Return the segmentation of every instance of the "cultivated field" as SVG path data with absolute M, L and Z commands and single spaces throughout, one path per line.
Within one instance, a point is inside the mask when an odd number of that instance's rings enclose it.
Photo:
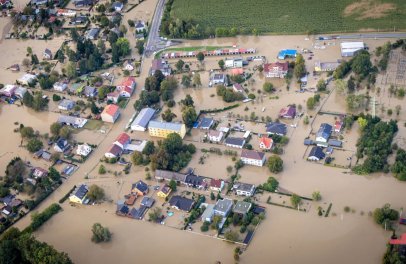
M 241 32 L 251 33 L 254 28 L 261 32 L 278 33 L 336 32 L 355 31 L 406 29 L 406 0 L 387 0 L 383 1 L 377 0 L 342 0 L 338 1 L 332 0 L 319 1 L 311 0 L 304 0 L 299 3 L 295 0 L 278 1 L 274 0 L 236 0 L 232 1 L 228 0 L 221 1 L 213 0 L 202 1 L 198 0 L 174 0 L 171 13 L 173 17 L 185 20 L 191 19 L 202 26 L 207 30 L 208 26 L 212 30 L 222 27 L 229 30 L 234 27 Z

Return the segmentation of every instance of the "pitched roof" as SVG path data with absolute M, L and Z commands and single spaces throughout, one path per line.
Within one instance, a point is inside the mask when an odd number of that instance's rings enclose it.
M 73 194 L 74 195 L 80 199 L 83 199 L 86 195 L 88 191 L 88 186 L 84 184 L 81 185 L 77 188 L 76 189 Z
M 245 144 L 245 140 L 244 138 L 228 137 L 227 137 L 225 141 L 225 144 L 231 145 L 235 145 L 242 146 Z
M 145 192 L 148 190 L 148 185 L 142 181 L 140 180 L 134 184 L 132 184 L 132 189 L 137 188 L 138 191 L 139 189 L 139 191 L 144 193 Z
M 243 149 L 241 152 L 241 158 L 244 158 L 258 160 L 262 160 L 264 158 L 265 154 L 263 152 L 259 152 L 254 150 Z
M 146 207 L 151 208 L 155 202 L 155 200 L 153 198 L 149 197 L 145 197 L 147 196 L 143 197 L 142 202 L 141 200 L 141 205 Z
M 296 110 L 295 106 L 289 105 L 289 106 L 282 108 L 279 113 L 279 116 L 282 117 L 294 118 L 296 114 Z
M 236 83 L 234 85 L 233 83 L 233 88 L 238 91 L 243 92 L 244 90 L 242 86 L 240 85 L 242 84 Z
M 112 146 L 110 148 L 107 152 L 107 153 L 111 153 L 112 155 L 117 156 L 121 155 L 121 154 L 123 150 L 121 147 L 115 144 L 112 144 Z
M 124 145 L 130 141 L 130 136 L 126 133 L 122 132 L 124 133 L 122 133 L 116 138 L 116 142 L 118 142 L 122 145 Z
M 160 192 L 165 193 L 163 194 L 168 195 L 170 193 L 171 189 L 167 184 L 165 184 L 160 188 Z
M 236 183 L 233 185 L 233 189 L 241 191 L 250 192 L 254 190 L 255 189 L 255 185 L 246 183 L 244 183 L 238 182 L 240 183 Z
M 285 124 L 276 122 L 271 122 L 266 125 L 266 132 L 273 134 L 275 134 L 286 135 L 287 131 L 287 126 Z
M 264 72 L 270 72 L 274 71 L 274 68 L 277 68 L 278 71 L 288 71 L 288 62 L 276 62 L 274 63 L 268 63 L 264 65 Z
M 136 126 L 145 127 L 143 128 L 147 127 L 148 124 L 154 115 L 155 114 L 155 110 L 151 108 L 143 108 L 139 113 L 133 122 L 132 125 Z
M 223 133 L 223 132 L 216 130 L 209 130 L 208 135 L 210 137 L 220 137 Z
M 200 123 L 200 127 L 203 128 L 209 128 L 213 125 L 214 121 L 213 118 L 209 118 L 205 117 L 201 119 Z
M 173 179 L 174 181 L 185 182 L 186 176 L 185 174 L 170 171 L 162 170 L 156 170 L 155 173 L 155 178 L 162 179 L 164 179 L 168 181 Z
M 113 116 L 119 111 L 119 107 L 117 105 L 113 104 L 110 104 L 106 106 L 103 111 L 104 114 L 109 114 L 107 115 Z
M 328 139 L 330 137 L 332 130 L 332 126 L 326 123 L 322 123 L 316 135 L 316 137 L 324 137 L 322 138 Z
M 204 184 L 204 177 L 192 174 L 188 174 L 185 179 L 185 183 L 188 184 L 192 185 L 197 187 L 205 185 Z
M 237 201 L 233 209 L 234 212 L 238 213 L 243 214 L 247 213 L 250 209 L 252 205 L 251 203 L 243 201 Z
M 308 157 L 315 157 L 319 159 L 323 159 L 325 157 L 325 153 L 323 151 L 321 147 L 317 146 L 313 146 L 310 152 Z
M 179 196 L 175 195 L 177 196 L 172 196 L 170 200 L 169 199 L 169 204 L 172 206 L 179 208 L 179 210 L 187 211 L 187 212 L 191 210 L 193 206 L 194 202 L 193 200 L 183 197 Z
M 149 122 L 149 128 L 157 128 L 167 130 L 176 131 L 180 131 L 183 125 L 182 123 L 177 123 L 165 122 L 161 122 L 152 120 L 152 121 Z
M 273 144 L 273 142 L 272 138 L 265 137 L 261 137 L 263 138 L 260 138 L 260 143 L 263 143 L 266 148 L 271 148 Z
M 225 198 L 226 199 L 218 200 L 216 203 L 214 207 L 214 210 L 220 212 L 225 213 L 229 212 L 233 205 L 233 200 Z
M 220 179 L 211 179 L 210 183 L 210 187 L 219 188 L 221 188 L 222 184 L 223 181 Z

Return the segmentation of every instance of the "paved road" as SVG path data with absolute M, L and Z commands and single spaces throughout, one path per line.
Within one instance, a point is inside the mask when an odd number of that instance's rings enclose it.
M 335 35 L 320 35 L 316 36 L 316 39 L 322 38 L 327 40 L 330 39 L 371 39 L 390 38 L 394 38 L 398 39 L 402 38 L 406 38 L 406 33 L 381 33 L 378 32 L 374 33 L 367 33 L 355 34 Z
M 165 0 L 159 0 L 156 7 L 153 19 L 152 20 L 150 29 L 147 42 L 145 49 L 145 55 L 149 57 L 153 52 L 165 47 L 165 41 L 162 40 L 159 35 L 159 31 L 162 19 L 163 12 L 165 7 Z

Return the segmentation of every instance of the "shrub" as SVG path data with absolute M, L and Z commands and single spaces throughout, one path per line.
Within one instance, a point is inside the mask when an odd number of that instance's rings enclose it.
M 92 228 L 92 232 L 93 234 L 91 240 L 92 242 L 97 243 L 103 242 L 107 242 L 111 240 L 111 234 L 108 228 L 104 227 L 99 223 L 95 223 Z

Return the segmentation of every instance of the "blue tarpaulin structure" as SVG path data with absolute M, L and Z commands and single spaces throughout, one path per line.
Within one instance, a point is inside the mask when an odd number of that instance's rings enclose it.
M 288 49 L 283 49 L 285 50 L 281 50 L 278 54 L 278 59 L 282 59 L 280 60 L 287 58 L 285 57 L 291 58 L 296 57 L 297 51 L 298 50 Z

